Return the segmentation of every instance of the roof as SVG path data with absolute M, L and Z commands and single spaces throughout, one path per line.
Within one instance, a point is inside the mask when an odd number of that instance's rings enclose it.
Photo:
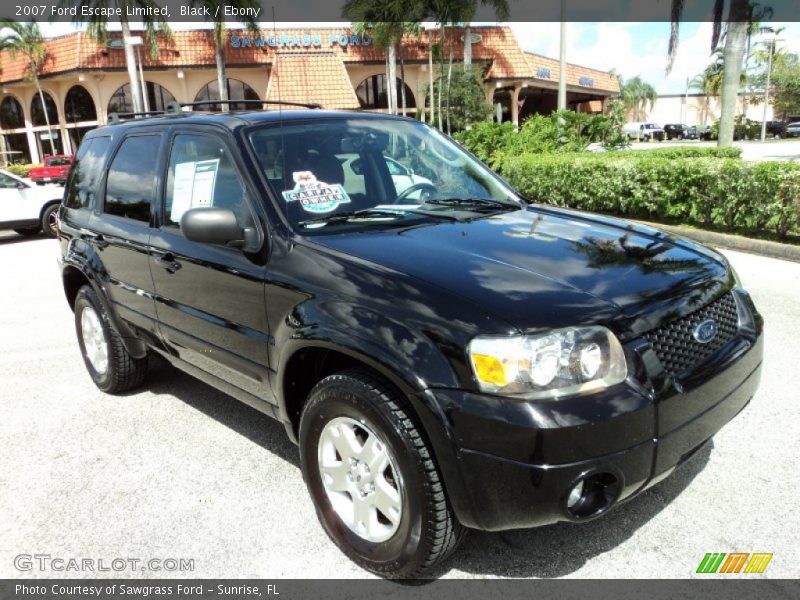
M 611 73 L 585 67 L 569 63 L 567 71 L 567 85 L 619 93 L 620 89 L 619 80 L 617 76 Z M 533 78 L 557 83 L 559 79 L 559 61 L 554 59 L 526 51 L 526 57 L 531 69 Z M 540 70 L 546 71 L 550 77 L 540 77 Z M 585 79 L 592 79 L 592 85 L 587 85 Z
M 353 33 L 349 27 L 316 29 L 282 29 L 277 32 L 279 38 L 285 37 L 292 43 L 271 47 L 266 41 L 273 33 L 266 30 L 257 35 L 241 30 L 230 30 L 224 50 L 226 65 L 231 66 L 271 66 L 282 56 L 309 56 L 322 53 L 337 59 L 339 63 L 384 63 L 385 51 L 374 44 L 341 44 L 336 41 Z M 472 36 L 481 36 L 472 46 L 474 62 L 485 66 L 487 79 L 535 79 L 539 66 L 544 61 L 552 68 L 558 61 L 524 53 L 510 28 L 499 26 L 471 27 Z M 124 51 L 117 49 L 110 49 L 83 31 L 45 40 L 46 59 L 39 76 L 46 77 L 72 71 L 101 70 L 125 70 Z M 211 30 L 173 31 L 170 39 L 159 33 L 158 54 L 153 58 L 142 52 L 144 69 L 163 69 L 200 67 L 215 68 L 213 34 Z M 440 30 L 425 30 L 418 36 L 408 34 L 403 38 L 402 53 L 405 62 L 428 62 L 429 42 L 439 40 Z M 18 81 L 25 79 L 25 67 L 21 56 L 14 59 L 5 51 L 0 54 L 0 84 Z M 452 43 L 455 60 L 463 60 L 463 28 L 454 28 L 446 31 L 446 44 Z M 573 70 L 594 78 L 596 88 L 618 91 L 618 87 L 607 87 L 606 79 L 616 79 L 608 74 L 575 66 Z M 294 42 L 308 35 L 319 36 L 319 45 L 310 48 Z M 333 73 L 333 59 L 323 60 L 327 72 Z M 121 40 L 121 32 L 114 32 L 108 37 Z M 246 38 L 251 43 L 232 45 L 232 41 L 242 41 Z M 582 75 L 576 75 L 574 85 Z
M 354 109 L 360 106 L 342 60 L 332 52 L 316 53 L 306 52 L 302 54 L 282 53 L 277 54 L 270 75 L 265 100 L 317 103 L 327 108 L 335 108 Z

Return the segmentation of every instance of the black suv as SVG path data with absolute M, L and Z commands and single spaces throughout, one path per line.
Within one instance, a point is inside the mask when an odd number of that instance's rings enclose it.
M 748 404 L 758 386 L 762 360 L 762 320 L 724 256 L 695 243 L 621 220 L 526 202 L 483 164 L 437 130 L 410 119 L 367 113 L 306 110 L 180 113 L 124 121 L 89 132 L 81 144 L 59 215 L 62 276 L 86 368 L 97 386 L 108 393 L 120 393 L 144 382 L 148 355 L 160 355 L 175 366 L 281 421 L 299 449 L 303 475 L 324 530 L 347 555 L 369 570 L 387 577 L 414 577 L 451 554 L 467 528 L 494 531 L 592 519 L 623 503 L 670 474 Z
M 667 124 L 663 127 L 667 141 L 675 139 L 679 140 L 688 139 L 696 139 L 697 135 L 696 129 L 691 128 L 683 124 Z

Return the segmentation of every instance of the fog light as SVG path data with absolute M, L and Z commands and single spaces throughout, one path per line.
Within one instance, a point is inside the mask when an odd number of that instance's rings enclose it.
M 584 486 L 584 482 L 580 481 L 572 488 L 567 499 L 567 507 L 571 509 L 581 500 L 583 494 Z

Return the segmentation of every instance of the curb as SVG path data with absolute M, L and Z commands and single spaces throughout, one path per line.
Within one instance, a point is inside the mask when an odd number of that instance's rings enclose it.
M 796 262 L 800 262 L 800 246 L 786 244 L 765 240 L 761 240 L 691 228 L 641 221 L 641 223 L 709 245 Z

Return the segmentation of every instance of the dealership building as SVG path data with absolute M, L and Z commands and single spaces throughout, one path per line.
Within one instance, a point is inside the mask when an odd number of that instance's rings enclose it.
M 86 131 L 107 122 L 109 114 L 131 112 L 133 107 L 127 70 L 118 34 L 112 34 L 110 43 L 100 43 L 83 31 L 45 41 L 46 57 L 39 75 L 44 94 L 44 104 L 30 79 L 23 57 L 0 52 L 0 150 L 6 162 L 37 162 L 50 153 L 73 153 Z M 230 31 L 224 48 L 230 100 L 276 100 L 319 103 L 326 108 L 383 111 L 387 109 L 385 54 L 368 35 L 359 35 L 347 28 L 327 28 L 254 32 Z M 470 38 L 473 64 L 481 68 L 486 98 L 497 105 L 496 116 L 518 124 L 531 114 L 548 114 L 556 109 L 559 72 L 558 60 L 526 52 L 507 26 L 473 27 Z M 170 40 L 160 36 L 158 53 L 153 59 L 142 52 L 141 79 L 145 81 L 147 110 L 162 110 L 171 101 L 187 102 L 219 99 L 212 30 L 174 31 Z M 403 38 L 398 58 L 402 55 L 407 114 L 425 119 L 426 90 L 430 80 L 429 43 L 439 39 L 438 29 Z M 606 100 L 620 92 L 616 75 L 575 65 L 567 65 L 567 107 L 582 112 L 603 112 Z M 458 62 L 463 61 L 464 29 L 455 28 L 448 32 L 444 51 Z M 438 77 L 439 65 L 432 65 L 434 78 Z M 217 104 L 201 110 L 220 109 Z

